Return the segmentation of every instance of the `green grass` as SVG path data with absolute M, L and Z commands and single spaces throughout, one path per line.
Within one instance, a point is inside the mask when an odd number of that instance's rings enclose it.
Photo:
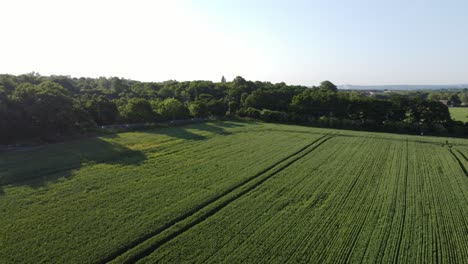
M 449 110 L 451 116 L 453 120 L 465 122 L 468 122 L 468 107 L 450 107 Z
M 166 263 L 199 262 L 369 262 L 468 262 L 468 175 L 468 140 L 332 130 L 262 123 L 214 122 L 128 133 L 46 146 L 26 151 L 0 154 L 0 226 L 0 263 L 34 262 L 89 263 L 104 262 L 161 262 Z M 447 139 L 452 146 L 446 146 Z

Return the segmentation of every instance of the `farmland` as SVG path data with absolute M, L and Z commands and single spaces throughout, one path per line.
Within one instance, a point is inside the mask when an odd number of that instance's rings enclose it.
M 135 263 L 226 262 L 230 263 L 339 262 L 468 262 L 468 140 L 346 131 L 274 124 L 225 121 L 204 123 L 117 134 L 40 147 L 28 150 L 0 154 L 0 226 L 0 263 L 32 262 L 79 263 Z
M 449 110 L 451 116 L 453 120 L 465 122 L 468 122 L 468 108 L 466 107 L 450 107 Z

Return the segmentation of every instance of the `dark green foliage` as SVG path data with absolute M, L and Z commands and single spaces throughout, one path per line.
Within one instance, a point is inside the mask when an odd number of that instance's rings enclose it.
M 328 92 L 324 92 L 320 90 L 316 89 L 309 89 L 294 97 L 292 100 L 291 106 L 294 112 L 301 115 L 308 115 L 316 117 L 337 114 L 338 106 L 342 106 L 342 104 L 339 104 L 339 99 L 336 93 Z
M 0 85 L 0 143 L 9 142 L 13 140 L 13 133 L 11 133 L 11 130 L 17 131 L 16 125 L 19 118 L 18 114 L 13 111 L 11 102 L 7 96 L 6 91 L 4 87 Z
M 210 115 L 215 116 L 221 117 L 225 115 L 228 109 L 224 99 L 219 99 L 217 100 L 213 99 L 206 102 L 206 104 Z
M 19 118 L 13 126 L 20 130 L 13 132 L 25 137 L 39 137 L 46 139 L 59 135 L 72 133 L 89 124 L 90 120 L 86 113 L 85 114 L 76 102 L 71 98 L 63 87 L 50 81 L 44 81 L 37 85 L 29 83 L 23 83 L 17 86 L 11 96 L 13 113 Z
M 419 122 L 427 125 L 436 124 L 440 124 L 445 125 L 451 121 L 450 114 L 448 110 L 447 106 L 439 102 L 429 101 L 422 101 L 418 106 L 419 118 Z
M 320 90 L 326 92 L 337 92 L 338 90 L 337 86 L 335 85 L 331 82 L 327 80 L 322 82 L 321 83 L 319 87 Z
M 275 111 L 266 109 L 264 109 L 261 111 L 260 118 L 263 120 L 269 122 L 284 122 L 288 121 L 288 114 L 284 112 L 279 111 Z
M 292 98 L 298 93 L 292 89 L 282 88 L 279 89 L 267 89 L 257 90 L 253 92 L 246 98 L 244 103 L 245 107 L 251 107 L 259 109 L 268 109 L 280 111 L 288 111 Z
M 260 119 L 261 113 L 261 111 L 255 108 L 251 107 L 245 109 L 241 109 L 238 113 L 239 116 L 244 117 L 248 117 L 258 119 Z
M 448 104 L 449 104 L 456 107 L 461 105 L 462 102 L 457 94 L 454 94 L 450 96 Z
M 2 130 L 1 135 L 1 143 L 11 143 L 24 139 L 40 137 L 44 139 L 51 139 L 58 135 L 77 133 L 90 128 L 95 123 L 99 125 L 167 121 L 192 117 L 225 116 L 245 116 L 275 122 L 291 122 L 344 128 L 385 131 L 404 131 L 412 133 L 419 133 L 421 129 L 435 133 L 451 133 L 453 124 L 446 108 L 438 100 L 444 99 L 455 105 L 468 100 L 465 91 L 461 93 L 445 92 L 434 93 L 424 92 L 412 92 L 405 94 L 386 94 L 365 96 L 355 91 L 338 91 L 336 85 L 328 81 L 322 82 L 319 87 L 289 86 L 284 83 L 252 82 L 238 76 L 231 82 L 192 81 L 180 82 L 172 80 L 161 82 L 140 82 L 116 77 L 82 78 L 74 78 L 67 76 L 41 76 L 35 72 L 18 76 L 8 75 L 0 75 L 0 113 Z M 445 127 L 440 130 L 435 125 Z M 265 113 L 260 115 L 260 108 Z
M 84 108 L 91 116 L 95 122 L 99 125 L 106 125 L 113 124 L 117 120 L 119 113 L 116 104 L 104 96 L 100 95 L 101 96 L 94 96 L 91 98 L 84 101 Z
M 208 108 L 205 102 L 201 100 L 200 100 L 190 103 L 189 108 L 190 115 L 191 115 L 194 117 L 205 117 L 209 114 L 208 109 Z
M 128 102 L 119 109 L 120 115 L 123 122 L 128 123 L 133 123 L 154 122 L 155 120 L 155 114 L 152 109 L 151 104 L 147 100 L 140 98 L 133 98 L 128 100 Z
M 178 100 L 174 98 L 168 98 L 158 104 L 157 109 L 157 111 L 164 120 L 171 120 L 184 119 L 188 117 L 189 115 L 189 110 Z

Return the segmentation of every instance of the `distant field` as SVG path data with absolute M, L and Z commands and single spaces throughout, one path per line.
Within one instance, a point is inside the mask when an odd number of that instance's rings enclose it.
M 450 107 L 449 109 L 451 117 L 455 120 L 464 122 L 468 122 L 468 107 Z
M 215 263 L 358 262 L 396 262 L 409 263 L 448 262 L 468 263 L 468 140 L 347 131 L 261 123 L 214 122 L 137 132 L 123 133 L 109 136 L 47 146 L 27 151 L 0 154 L 0 227 L 0 263 L 37 262 L 72 263 L 156 263 Z

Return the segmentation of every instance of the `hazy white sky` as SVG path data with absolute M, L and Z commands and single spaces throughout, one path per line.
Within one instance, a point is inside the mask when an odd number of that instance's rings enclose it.
M 277 82 L 284 81 L 289 84 L 315 85 L 326 78 L 338 84 L 445 84 L 468 83 L 468 1 L 389 1 L 367 0 L 343 1 L 283 0 L 244 0 L 230 1 L 216 0 L 154 1 L 138 0 L 128 1 L 82 0 L 78 1 L 30 0 L 0 0 L 0 30 L 2 37 L 0 44 L 0 73 L 18 74 L 35 71 L 43 75 L 60 74 L 80 77 L 116 76 L 145 81 L 182 80 L 219 80 L 223 74 L 228 80 L 240 75 L 247 79 Z

